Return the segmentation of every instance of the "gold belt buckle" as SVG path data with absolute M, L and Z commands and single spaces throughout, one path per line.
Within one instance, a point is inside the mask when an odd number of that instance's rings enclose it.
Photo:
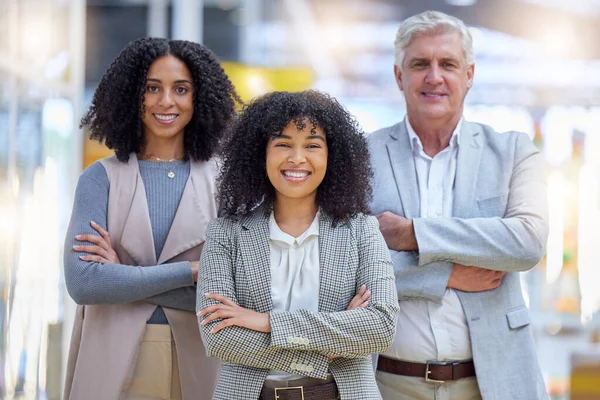
M 442 384 L 446 382 L 442 380 L 437 380 L 429 378 L 429 376 L 431 373 L 430 368 L 430 364 L 439 365 L 447 365 L 447 363 L 441 362 L 443 363 L 439 363 L 429 362 L 429 360 L 426 364 L 426 368 L 425 377 L 426 382 L 428 382 Z
M 304 395 L 303 386 L 297 386 L 295 387 L 287 387 L 275 388 L 274 390 L 275 396 L 275 400 L 279 400 L 280 397 L 279 396 L 278 391 L 288 390 L 299 389 L 301 394 L 301 400 L 304 400 Z

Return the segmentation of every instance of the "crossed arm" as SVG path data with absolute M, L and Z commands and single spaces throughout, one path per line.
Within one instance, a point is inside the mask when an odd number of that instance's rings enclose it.
M 525 143 L 521 141 L 516 144 L 515 164 L 510 183 L 506 211 L 503 216 L 480 218 L 421 218 L 410 220 L 388 212 L 378 215 L 382 232 L 391 251 L 396 269 L 396 278 L 400 299 L 408 299 L 417 297 L 440 302 L 446 287 L 467 291 L 479 291 L 493 289 L 501 283 L 502 276 L 507 272 L 528 270 L 537 264 L 543 255 L 548 234 L 547 203 L 541 156 L 531 143 Z
M 125 303 L 142 300 L 158 305 L 190 311 L 195 311 L 195 292 L 193 268 L 189 262 L 182 262 L 142 267 L 122 264 L 114 251 L 111 239 L 104 227 L 106 228 L 109 184 L 106 173 L 101 165 L 95 165 L 87 169 L 79 180 L 75 195 L 72 216 L 65 241 L 64 256 L 65 279 L 68 291 L 76 303 L 90 305 L 113 304 Z
M 254 323 L 240 322 L 239 326 L 232 323 L 221 329 L 214 329 L 231 318 L 225 313 L 216 314 L 223 308 L 214 300 L 221 300 L 224 304 L 223 296 L 239 307 L 234 282 L 244 277 L 234 276 L 231 236 L 223 226 L 222 220 L 215 220 L 209 226 L 206 243 L 202 253 L 197 306 L 201 320 L 200 329 L 208 354 L 229 362 L 265 369 L 274 369 L 297 374 L 294 364 L 311 365 L 311 371 L 303 370 L 304 375 L 325 378 L 330 357 L 361 357 L 381 351 L 391 344 L 395 328 L 395 319 L 398 309 L 396 293 L 393 282 L 391 261 L 375 222 L 371 217 L 365 230 L 361 234 L 360 263 L 357 279 L 357 286 L 366 285 L 372 293 L 367 306 L 353 309 L 349 311 L 315 313 L 304 310 L 289 312 L 274 312 L 257 317 L 255 311 L 247 310 L 258 322 Z M 300 343 L 291 341 L 287 338 L 299 336 L 306 339 Z M 268 324 L 264 324 L 264 315 L 268 316 Z

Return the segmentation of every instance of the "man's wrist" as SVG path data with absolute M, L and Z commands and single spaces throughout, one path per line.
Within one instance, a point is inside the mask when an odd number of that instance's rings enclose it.
M 398 231 L 396 236 L 397 240 L 395 250 L 400 251 L 417 251 L 419 250 L 414 229 L 413 220 L 406 220 L 407 222 L 398 225 Z

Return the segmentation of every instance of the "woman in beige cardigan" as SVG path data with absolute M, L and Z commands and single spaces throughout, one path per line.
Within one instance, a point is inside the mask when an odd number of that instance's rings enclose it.
M 194 312 L 198 262 L 208 222 L 217 216 L 217 205 L 214 198 L 216 165 L 212 158 L 225 127 L 235 113 L 234 106 L 239 99 L 215 57 L 207 48 L 195 43 L 162 39 L 139 39 L 128 45 L 108 69 L 95 93 L 90 109 L 81 122 L 90 130 L 91 136 L 115 151 L 116 155 L 99 161 L 85 170 L 79 180 L 65 246 L 65 275 L 68 292 L 78 304 L 71 345 L 64 399 L 84 400 L 141 399 L 210 399 L 219 367 L 216 360 L 207 358 L 202 345 Z

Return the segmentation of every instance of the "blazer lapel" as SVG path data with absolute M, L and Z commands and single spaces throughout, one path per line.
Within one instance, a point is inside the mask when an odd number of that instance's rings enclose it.
M 130 209 L 125 222 L 120 243 L 121 247 L 133 258 L 138 265 L 145 266 L 156 265 L 155 249 L 144 184 L 139 171 L 139 166 L 137 158 L 134 153 L 130 158 L 129 162 L 135 170 L 133 186 L 134 193 Z
M 401 199 L 404 215 L 407 219 L 413 219 L 419 217 L 420 213 L 419 204 L 419 196 L 416 172 L 414 162 L 410 140 L 406 127 L 406 120 L 394 127 L 390 135 L 393 140 L 389 141 L 386 145 L 390 162 L 398 192 Z
M 483 147 L 482 139 L 480 132 L 470 127 L 469 123 L 464 121 L 459 142 L 457 165 L 454 188 L 453 216 L 461 218 L 465 218 L 469 217 L 470 212 L 473 207 L 474 196 Z
M 338 293 L 340 288 L 344 287 L 344 280 L 346 279 L 347 261 L 348 252 L 347 248 L 350 241 L 350 235 L 348 227 L 344 224 L 340 224 L 335 228 L 332 227 L 332 219 L 326 214 L 321 212 L 319 220 L 319 267 L 320 271 L 319 300 L 319 306 L 318 308 L 320 312 L 330 312 L 339 311 L 339 299 L 331 294 Z
M 268 218 L 264 213 L 264 209 L 260 207 L 242 220 L 242 229 L 240 233 L 239 244 L 241 255 L 241 259 L 251 288 L 255 298 L 257 311 L 264 313 L 272 311 L 273 307 L 271 293 L 270 252 Z
M 204 198 L 207 193 L 211 192 L 207 186 L 203 186 L 201 182 L 195 182 L 199 176 L 196 171 L 200 168 L 196 162 L 191 162 L 190 175 L 187 181 L 175 216 L 161 253 L 158 260 L 158 264 L 162 264 L 187 250 L 203 243 L 206 238 L 206 227 L 212 218 L 216 217 L 216 208 L 212 199 Z M 210 207 L 214 209 L 211 213 Z

